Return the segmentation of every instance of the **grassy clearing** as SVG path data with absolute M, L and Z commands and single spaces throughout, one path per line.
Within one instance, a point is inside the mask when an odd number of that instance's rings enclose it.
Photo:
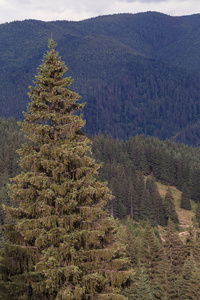
M 195 202 L 191 200 L 191 202 L 192 210 L 190 211 L 182 209 L 180 207 L 181 196 L 182 192 L 177 189 L 176 187 L 172 186 L 170 186 L 171 191 L 174 199 L 176 211 L 178 215 L 180 223 L 180 228 L 184 231 L 187 227 L 192 226 L 193 222 L 192 221 L 194 216 L 194 212 L 196 207 L 196 203 Z M 157 182 L 158 189 L 161 196 L 161 197 L 165 197 L 166 191 L 167 193 L 168 186 L 161 184 L 163 183 Z

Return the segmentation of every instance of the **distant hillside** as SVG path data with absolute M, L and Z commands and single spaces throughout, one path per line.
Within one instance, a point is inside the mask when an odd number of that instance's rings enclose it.
M 190 137 L 190 128 L 194 128 L 200 118 L 200 103 L 199 99 L 200 91 L 200 58 L 199 54 L 200 40 L 200 15 L 173 17 L 154 12 L 135 14 L 124 14 L 104 16 L 78 22 L 59 21 L 51 22 L 44 22 L 33 20 L 0 24 L 0 61 L 1 65 L 0 74 L 0 103 L 1 107 L 0 116 L 8 118 L 12 116 L 16 119 L 22 118 L 22 111 L 26 109 L 29 99 L 27 95 L 28 88 L 37 72 L 36 68 L 41 62 L 44 53 L 47 49 L 48 40 L 52 35 L 58 45 L 57 49 L 69 69 L 67 75 L 75 79 L 72 88 L 82 96 L 82 100 L 88 102 L 84 111 L 84 117 L 87 121 L 85 130 L 91 134 L 95 134 L 99 131 L 111 133 L 115 137 L 126 139 L 131 135 L 142 134 L 158 137 L 162 139 L 181 136 L 185 129 Z M 192 145 L 198 145 L 199 141 L 193 130 Z M 192 144 L 186 137 L 183 142 Z

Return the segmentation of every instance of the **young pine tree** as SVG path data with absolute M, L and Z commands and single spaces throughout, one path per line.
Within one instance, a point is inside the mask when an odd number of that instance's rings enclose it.
M 20 164 L 23 171 L 14 178 L 10 190 L 11 197 L 18 204 L 18 208 L 6 208 L 15 222 L 5 228 L 7 241 L 2 256 L 1 267 L 0 298 L 5 299 L 117 299 L 125 299 L 121 294 L 121 287 L 126 285 L 131 272 L 128 266 L 128 262 L 124 255 L 122 246 L 115 242 L 115 226 L 114 221 L 103 209 L 108 199 L 113 197 L 105 184 L 97 180 L 97 171 L 99 167 L 87 154 L 90 150 L 90 142 L 81 130 L 84 124 L 81 116 L 73 113 L 80 110 L 84 105 L 77 102 L 81 97 L 70 89 L 71 79 L 62 77 L 67 69 L 55 50 L 55 42 L 51 39 L 49 43 L 49 50 L 43 59 L 43 63 L 39 68 L 39 72 L 29 94 L 31 100 L 25 118 L 21 125 L 29 141 L 19 152 L 21 157 Z

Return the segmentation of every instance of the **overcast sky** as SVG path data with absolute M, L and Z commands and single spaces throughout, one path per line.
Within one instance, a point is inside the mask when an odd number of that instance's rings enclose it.
M 120 13 L 133 13 L 149 11 L 155 11 L 160 12 L 174 16 L 187 15 L 200 13 L 200 0 L 0 0 L 0 23 L 10 22 L 16 20 L 34 19 L 46 21 L 61 20 L 68 20 L 77 21 L 101 15 Z

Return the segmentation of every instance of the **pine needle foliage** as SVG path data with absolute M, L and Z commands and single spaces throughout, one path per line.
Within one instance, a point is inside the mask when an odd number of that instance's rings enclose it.
M 69 88 L 72 81 L 70 77 L 65 78 L 64 75 L 67 69 L 55 50 L 55 42 L 51 39 L 49 43 L 49 49 L 45 55 L 41 66 L 29 94 L 31 101 L 28 107 L 28 112 L 24 113 L 25 119 L 20 124 L 29 142 L 19 150 L 22 172 L 14 178 L 10 187 L 10 194 L 13 200 L 19 204 L 17 208 L 4 207 L 13 219 L 13 224 L 5 226 L 6 243 L 1 259 L 1 271 L 0 294 L 5 299 L 70 299 L 125 299 L 121 292 L 121 288 L 127 285 L 132 272 L 122 246 L 116 242 L 116 228 L 113 218 L 110 218 L 104 208 L 107 202 L 112 196 L 105 183 L 100 182 L 97 177 L 99 166 L 90 156 L 90 140 L 82 133 L 81 129 L 85 123 L 77 112 L 83 108 L 84 104 L 79 103 L 80 96 Z

